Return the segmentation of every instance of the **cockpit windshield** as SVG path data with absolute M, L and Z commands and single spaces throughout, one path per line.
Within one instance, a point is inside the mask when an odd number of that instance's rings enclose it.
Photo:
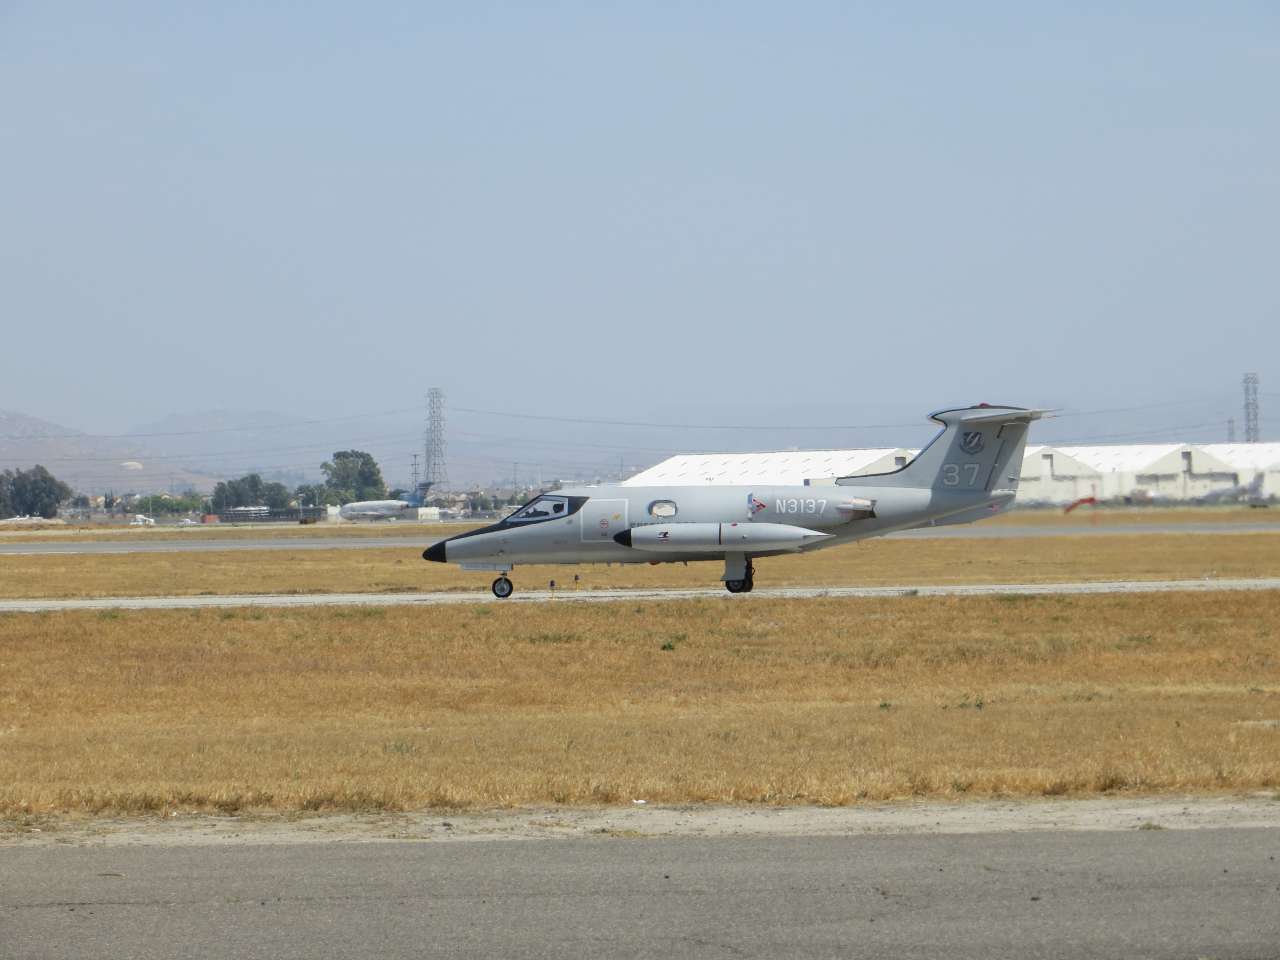
M 506 518 L 506 523 L 516 523 L 531 522 L 568 516 L 570 512 L 569 498 L 563 496 L 543 495 L 530 502 Z

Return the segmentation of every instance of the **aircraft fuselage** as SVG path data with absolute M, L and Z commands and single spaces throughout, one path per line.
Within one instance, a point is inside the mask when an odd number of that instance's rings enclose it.
M 741 552 L 764 556 L 807 551 L 912 527 L 951 515 L 990 505 L 998 509 L 1013 499 L 1011 493 L 999 496 L 946 493 L 924 489 L 918 490 L 859 488 L 855 496 L 838 486 L 761 486 L 653 487 L 602 486 L 563 489 L 546 496 L 564 499 L 564 515 L 522 520 L 511 518 L 452 538 L 427 550 L 428 558 L 460 563 L 467 569 L 509 570 L 515 564 L 640 563 L 720 558 L 734 550 L 733 528 L 740 528 L 749 535 L 751 527 L 779 526 L 825 534 L 809 540 L 759 545 L 746 541 Z M 703 549 L 668 549 L 657 543 L 646 549 L 638 544 L 646 527 L 675 530 L 693 525 L 722 527 L 722 540 Z M 615 538 L 631 530 L 633 546 L 624 545 Z

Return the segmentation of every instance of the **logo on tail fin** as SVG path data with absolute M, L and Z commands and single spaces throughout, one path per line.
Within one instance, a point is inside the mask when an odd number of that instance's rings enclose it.
M 963 452 L 970 455 L 975 455 L 981 451 L 985 444 L 985 435 L 980 431 L 970 431 L 962 433 L 960 447 Z

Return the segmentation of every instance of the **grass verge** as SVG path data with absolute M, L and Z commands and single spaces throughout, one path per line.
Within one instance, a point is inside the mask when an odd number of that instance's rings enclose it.
M 342 538 L 391 538 L 422 539 L 453 535 L 476 527 L 477 523 L 457 523 L 393 521 L 393 522 L 252 525 L 248 524 L 214 524 L 180 528 L 172 526 L 136 527 L 127 525 L 54 527 L 41 530 L 0 530 L 0 543 L 80 542 L 226 541 L 259 540 L 296 540 Z
M 1280 787 L 1280 729 L 1262 721 L 1280 718 L 1279 593 L 1150 596 L 779 601 L 468 607 L 75 613 L 0 618 L 0 812 L 11 818 L 54 813 L 139 813 L 173 810 L 373 810 L 538 804 L 610 804 L 630 801 L 841 804 L 906 797 L 1034 796 L 1126 791 L 1232 791 Z
M 757 561 L 757 586 L 820 585 L 874 585 L 1045 582 L 1090 580 L 1220 578 L 1280 576 L 1280 535 L 1259 533 L 1239 535 L 1128 535 L 990 540 L 871 540 L 799 556 L 769 558 Z M 0 598 L 32 598 L 271 593 L 356 592 L 363 593 L 486 589 L 493 574 L 465 573 L 455 567 L 422 561 L 420 546 L 408 542 L 403 549 L 193 552 L 110 555 L 53 555 L 0 557 Z M 553 578 L 562 589 L 715 586 L 723 566 L 705 562 L 688 564 L 592 566 L 521 566 L 513 574 L 518 589 L 544 589 Z

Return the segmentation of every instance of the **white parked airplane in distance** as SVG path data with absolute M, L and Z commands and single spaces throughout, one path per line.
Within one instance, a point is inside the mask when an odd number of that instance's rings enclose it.
M 339 516 L 344 520 L 352 521 L 363 520 L 380 520 L 393 519 L 400 516 L 407 510 L 412 509 L 415 505 L 405 500 L 376 500 L 351 502 L 340 507 Z
M 339 514 L 341 519 L 350 521 L 367 520 L 382 520 L 395 519 L 403 515 L 406 511 L 422 507 L 430 484 L 421 484 L 417 490 L 404 499 L 392 499 L 351 502 L 340 507 Z

